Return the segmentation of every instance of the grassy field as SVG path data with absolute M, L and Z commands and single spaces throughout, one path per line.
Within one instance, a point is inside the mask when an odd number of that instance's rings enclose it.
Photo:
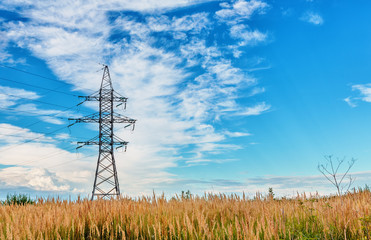
M 120 200 L 106 201 L 101 200 L 97 201 L 79 200 L 74 202 L 39 199 L 36 204 L 14 205 L 0 205 L 0 239 L 371 239 L 371 194 L 369 190 L 359 190 L 340 197 L 323 197 L 302 195 L 292 199 L 275 199 L 258 195 L 253 199 L 235 196 L 217 195 L 207 195 L 200 197 L 182 198 L 167 200 L 163 197 L 150 197 L 137 200 L 126 198 Z

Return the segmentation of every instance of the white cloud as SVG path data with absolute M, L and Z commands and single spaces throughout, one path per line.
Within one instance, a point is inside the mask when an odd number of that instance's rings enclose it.
M 187 160 L 185 162 L 187 167 L 192 167 L 202 165 L 206 165 L 210 163 L 214 163 L 221 164 L 233 161 L 236 161 L 236 159 L 214 159 L 197 158 L 193 159 Z
M 261 103 L 259 103 L 252 107 L 248 107 L 237 113 L 236 114 L 236 115 L 245 116 L 249 116 L 260 115 L 265 112 L 269 110 L 272 107 L 264 102 Z
M 351 89 L 359 94 L 357 95 L 359 96 L 350 96 L 344 99 L 344 100 L 348 105 L 352 107 L 356 107 L 357 105 L 357 101 L 371 102 L 371 84 L 369 83 L 367 84 L 360 84 L 352 85 Z
M 371 102 L 371 84 L 356 84 L 358 85 L 353 85 L 352 88 L 353 91 L 359 91 L 361 96 L 361 100 L 367 102 Z
M 243 1 L 245 0 L 238 0 L 232 4 L 224 3 L 221 4 L 222 10 L 217 11 L 216 14 L 217 18 L 221 21 L 229 22 L 231 24 L 236 23 L 244 19 L 250 19 L 253 14 L 256 13 L 261 13 L 259 14 L 265 13 L 265 11 L 268 7 L 269 5 L 265 2 L 257 0 Z
M 60 125 L 65 124 L 65 121 L 62 121 L 62 119 L 65 120 L 65 116 L 68 116 L 72 118 L 77 118 L 82 116 L 75 113 L 70 110 L 63 110 L 43 109 L 38 107 L 37 105 L 28 103 L 24 104 L 20 104 L 21 102 L 16 102 L 20 98 L 9 96 L 11 97 L 7 96 L 6 100 L 2 103 L 8 108 L 2 107 L 1 112 L 10 112 L 13 116 L 17 115 L 28 116 L 33 116 L 37 117 L 42 121 L 54 124 Z M 0 104 L 1 102 L 1 92 L 0 94 Z
M 266 91 L 264 87 L 254 87 L 250 93 L 249 96 L 254 96 L 265 92 Z
M 27 91 L 23 89 L 14 88 L 2 86 L 0 86 L 0 107 L 4 108 L 12 106 L 16 104 L 17 100 L 22 99 L 20 98 L 37 99 L 41 97 L 36 93 L 31 91 Z
M 348 97 L 343 100 L 349 105 L 349 106 L 354 108 L 354 107 L 358 106 L 357 105 L 353 100 L 351 97 Z
M 322 17 L 319 13 L 314 13 L 316 12 L 307 11 L 309 12 L 304 13 L 300 19 L 309 23 L 316 25 L 321 25 L 325 22 L 324 21 Z
M 184 90 L 178 95 L 181 100 L 182 110 L 180 114 L 188 119 L 195 119 L 200 120 L 215 119 L 217 120 L 224 115 L 239 110 L 239 106 L 236 102 L 237 94 L 237 89 L 250 86 L 256 83 L 256 79 L 245 73 L 239 68 L 233 67 L 230 60 L 221 57 L 221 53 L 216 46 L 207 47 L 205 41 L 192 41 L 180 48 L 183 55 L 191 65 L 201 65 L 207 72 L 195 78 L 195 82 L 190 82 Z
M 226 151 L 227 150 L 233 149 L 234 150 L 241 149 L 241 146 L 234 144 L 230 144 L 212 143 L 201 143 L 203 144 L 199 144 L 199 146 L 198 151 L 201 152 L 205 153 L 218 154 Z
M 258 0 L 252 0 L 248 1 L 242 0 L 238 0 L 232 3 L 224 2 L 219 5 L 223 8 L 215 13 L 215 17 L 220 23 L 225 23 L 229 29 L 230 34 L 230 38 L 238 40 L 238 44 L 232 44 L 228 47 L 232 53 L 235 58 L 239 58 L 243 52 L 239 50 L 240 47 L 245 46 L 252 46 L 267 40 L 269 34 L 264 33 L 257 29 L 252 29 L 245 23 L 255 14 L 264 14 L 269 7 L 269 6 L 266 2 Z
M 238 137 L 251 136 L 251 134 L 247 132 L 234 132 L 227 131 L 223 132 L 226 133 L 224 134 L 230 137 Z
M 239 45 L 241 46 L 250 45 L 254 45 L 260 42 L 264 42 L 267 38 L 267 34 L 263 33 L 258 30 L 255 30 L 251 31 L 247 26 L 242 24 L 237 24 L 239 25 L 233 25 L 230 30 L 231 34 L 231 36 L 240 40 Z
M 52 23 L 59 23 L 63 18 L 66 24 L 71 24 L 71 26 L 79 25 L 80 26 L 86 25 L 90 27 L 91 25 L 91 20 L 95 20 L 96 9 L 102 12 L 113 10 L 119 11 L 128 10 L 152 13 L 156 10 L 156 13 L 161 12 L 180 7 L 190 6 L 198 3 L 209 2 L 206 0 L 165 0 L 161 1 L 153 0 L 126 1 L 116 0 L 110 0 L 102 2 L 100 1 L 92 1 L 87 4 L 82 0 L 78 0 L 69 2 L 63 1 L 47 2 L 40 2 L 17 0 L 3 0 L 2 5 L 8 7 L 8 11 L 20 6 L 38 8 L 38 10 L 45 8 L 45 12 L 40 17 L 41 19 L 46 20 Z M 35 18 L 36 16 L 30 13 L 29 17 Z M 86 20 L 84 22 L 84 16 Z M 63 11 L 59 10 L 63 9 Z
M 65 140 L 70 138 L 70 135 L 66 134 L 67 133 L 62 133 L 55 136 L 56 139 Z
M 0 126 L 0 135 L 2 135 L 1 140 L 1 142 L 4 142 L 8 144 L 12 144 L 26 141 L 30 140 L 35 139 L 36 142 L 48 142 L 52 141 L 52 139 L 42 134 L 38 133 L 31 132 L 29 129 L 22 128 L 9 124 L 1 123 Z
M 23 62 L 22 61 L 16 60 L 12 58 L 12 55 L 8 53 L 6 49 L 8 44 L 8 39 L 4 37 L 2 37 L 6 35 L 6 33 L 2 31 L 0 31 L 0 63 L 7 63 L 12 65 L 19 62 Z M 0 18 L 0 23 L 4 21 L 2 20 L 4 19 Z
M 51 116 L 41 116 L 40 118 L 42 121 L 54 124 L 59 125 L 65 124 L 65 122 L 59 119 L 55 118 Z
M 147 25 L 151 31 L 158 32 L 166 31 L 177 32 L 185 32 L 200 33 L 203 29 L 207 29 L 210 24 L 211 24 L 208 18 L 209 13 L 201 12 L 203 13 L 198 13 L 178 18 L 174 16 L 171 20 L 168 16 L 151 16 L 147 18 Z
M 25 187 L 33 189 L 39 191 L 68 191 L 70 188 L 68 184 L 58 182 L 62 181 L 52 173 L 45 169 L 35 168 L 32 169 L 23 167 L 9 167 L 0 170 L 0 182 L 6 183 L 6 186 L 11 186 L 19 188 L 20 187 Z
M 23 103 L 41 98 L 42 97 L 35 92 L 22 89 L 3 86 L 0 86 L 0 107 L 2 112 L 6 113 L 10 112 L 12 116 L 18 115 L 27 116 L 34 116 L 38 117 L 42 121 L 60 125 L 66 123 L 60 120 L 62 115 L 60 114 L 68 115 L 71 117 L 79 116 L 71 111 L 51 110 L 41 109 L 35 104 Z

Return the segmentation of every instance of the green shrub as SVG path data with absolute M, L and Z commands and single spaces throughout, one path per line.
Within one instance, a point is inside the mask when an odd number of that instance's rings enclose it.
M 6 200 L 1 203 L 4 205 L 20 205 L 33 204 L 36 202 L 30 198 L 30 197 L 25 194 L 8 194 Z

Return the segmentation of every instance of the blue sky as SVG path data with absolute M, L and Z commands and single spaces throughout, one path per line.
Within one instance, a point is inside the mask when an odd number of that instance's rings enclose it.
M 245 1 L 139 1 L 131 2 L 108 0 L 103 3 L 78 1 L 44 1 L 34 2 L 4 0 L 0 5 L 0 190 L 0 198 L 11 192 L 24 192 L 36 195 L 86 196 L 91 193 L 98 148 L 86 147 L 75 151 L 76 141 L 89 139 L 97 135 L 97 126 L 93 124 L 69 126 L 68 117 L 80 117 L 97 111 L 97 104 L 89 103 L 76 107 L 80 101 L 77 96 L 90 94 L 99 89 L 102 72 L 100 63 L 108 64 L 115 90 L 129 98 L 126 111 L 119 107 L 118 112 L 138 120 L 134 133 L 116 125 L 117 135 L 130 142 L 127 152 L 115 152 L 121 191 L 125 194 L 132 196 L 162 192 L 169 196 L 184 190 L 199 194 L 206 192 L 245 193 L 265 192 L 271 186 L 278 195 L 286 196 L 301 192 L 335 193 L 334 189 L 317 170 L 318 162 L 324 162 L 324 155 L 332 154 L 337 158 L 358 159 L 351 171 L 355 179 L 355 187 L 371 183 L 371 129 L 369 125 L 371 116 L 371 31 L 367 26 L 371 4 L 367 1 L 360 1 L 356 4 L 348 1 L 261 1 L 257 0 Z

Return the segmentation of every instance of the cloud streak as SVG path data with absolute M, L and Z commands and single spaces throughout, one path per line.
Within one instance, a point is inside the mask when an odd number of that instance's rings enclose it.
M 308 175 L 306 176 L 273 176 L 251 177 L 239 180 L 221 179 L 199 180 L 198 181 L 189 179 L 177 180 L 187 189 L 192 189 L 195 193 L 200 194 L 204 193 L 203 189 L 207 189 L 207 192 L 218 194 L 220 193 L 235 194 L 235 193 L 240 194 L 244 193 L 253 198 L 258 193 L 266 194 L 269 188 L 273 188 L 276 197 L 294 197 L 298 194 L 307 193 L 319 194 L 321 195 L 336 194 L 336 189 L 321 175 Z M 349 173 L 356 179 L 356 184 L 362 186 L 371 180 L 371 171 L 366 171 L 364 172 L 357 172 Z
M 216 18 L 220 21 L 224 22 L 228 22 L 230 24 L 234 24 L 243 20 L 250 19 L 253 15 L 254 14 L 258 13 L 259 14 L 264 14 L 266 9 L 270 6 L 266 3 L 267 2 L 256 0 L 245 1 L 243 0 L 240 0 L 236 1 L 232 4 L 225 2 L 224 2 L 220 4 L 222 8 L 222 9 L 216 12 Z
M 231 36 L 235 38 L 240 40 L 239 45 L 242 46 L 251 45 L 255 45 L 261 42 L 267 41 L 266 40 L 268 35 L 257 30 L 251 30 L 247 27 L 245 25 L 239 24 L 240 25 L 235 25 L 231 27 L 230 32 L 231 32 Z
M 365 83 L 367 84 L 356 84 L 351 86 L 352 91 L 356 92 L 357 94 L 357 96 L 350 96 L 344 99 L 345 102 L 351 107 L 356 107 L 358 101 L 371 102 L 371 84 L 369 83 Z
M 313 12 L 309 11 L 303 14 L 300 19 L 303 21 L 307 22 L 314 25 L 323 25 L 324 23 L 323 17 L 318 13 Z
M 18 102 L 16 101 L 22 99 L 20 98 L 37 99 L 41 97 L 36 93 L 31 91 L 27 91 L 23 89 L 13 88 L 4 86 L 0 86 L 0 107 L 5 108 L 12 106 L 13 106 Z
M 248 107 L 237 113 L 236 114 L 236 115 L 243 116 L 252 116 L 261 115 L 263 113 L 268 111 L 268 110 L 272 107 L 264 102 L 262 102 L 255 105 L 256 106 Z

